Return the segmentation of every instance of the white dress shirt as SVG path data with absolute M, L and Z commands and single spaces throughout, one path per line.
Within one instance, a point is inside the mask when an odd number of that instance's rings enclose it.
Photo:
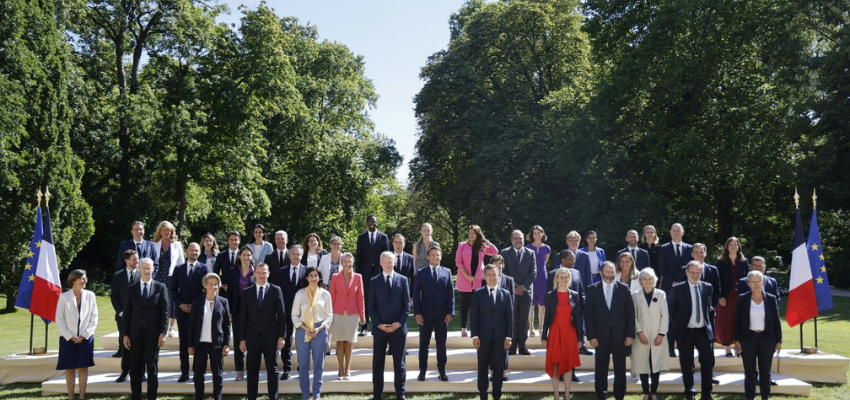
M 687 286 L 690 293 L 692 305 L 692 310 L 690 319 L 688 324 L 688 328 L 702 328 L 705 326 L 705 322 L 706 316 L 701 307 L 701 300 L 697 296 L 699 289 L 698 285 L 695 285 L 688 282 Z M 698 308 L 700 313 L 700 320 L 697 324 L 696 317 Z
M 205 306 L 204 307 L 202 325 L 200 333 L 200 342 L 211 343 L 212 341 L 212 323 L 213 309 L 215 301 L 210 301 L 205 298 L 204 301 Z
M 765 328 L 765 322 L 766 318 L 765 309 L 765 303 L 764 298 L 761 303 L 757 305 L 752 299 L 750 306 L 750 325 L 748 329 L 756 331 L 763 331 Z

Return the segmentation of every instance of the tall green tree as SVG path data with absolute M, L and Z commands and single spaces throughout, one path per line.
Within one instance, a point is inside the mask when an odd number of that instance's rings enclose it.
M 58 25 L 54 15 L 53 3 L 24 0 L 1 0 L 0 5 L 0 73 L 0 186 L 3 193 L 0 203 L 0 223 L 4 228 L 4 238 L 0 243 L 0 287 L 6 296 L 6 309 L 12 309 L 34 226 L 35 194 L 39 188 L 48 186 L 52 195 L 51 208 L 54 242 L 60 266 L 65 267 L 93 234 L 92 214 L 80 191 L 84 163 L 71 150 L 69 132 L 72 110 L 68 105 L 68 87 L 77 82 L 68 61 L 69 48 L 63 34 L 63 26 Z

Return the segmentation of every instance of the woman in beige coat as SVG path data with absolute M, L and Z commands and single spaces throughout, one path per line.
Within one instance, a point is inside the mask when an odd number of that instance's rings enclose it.
M 657 276 L 652 268 L 645 268 L 640 273 L 638 277 L 642 290 L 632 293 L 635 312 L 636 340 L 632 343 L 631 364 L 633 374 L 639 374 L 645 400 L 657 400 L 657 389 L 661 371 L 669 370 L 669 355 L 666 336 L 668 328 L 668 310 L 665 292 L 655 288 L 657 281 Z

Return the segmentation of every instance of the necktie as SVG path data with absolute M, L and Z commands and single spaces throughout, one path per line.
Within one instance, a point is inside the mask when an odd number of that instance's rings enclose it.
M 291 278 L 292 282 L 293 282 L 297 283 L 298 275 L 298 268 L 296 267 L 294 268 L 293 269 L 293 273 Z
M 675 247 L 676 257 L 681 257 L 680 244 L 675 244 Z
M 698 325 L 701 321 L 701 302 L 699 294 L 698 287 L 694 286 L 695 303 L 696 307 L 696 322 Z
M 387 275 L 386 278 L 386 288 L 389 295 L 391 292 L 391 288 L 390 275 Z
M 401 256 L 399 255 L 397 255 L 396 265 L 399 271 L 400 271 L 401 267 Z
M 519 261 L 520 258 L 520 250 L 517 249 L 515 252 L 516 252 L 516 255 Z
M 148 289 L 148 283 L 144 283 L 143 291 L 142 296 L 143 294 L 143 303 L 147 304 L 148 294 L 149 294 Z
M 136 242 L 135 245 L 135 249 L 137 253 L 141 256 L 141 243 Z
M 284 263 L 284 253 L 283 251 L 279 251 L 279 266 L 281 266 L 282 267 Z
M 636 259 L 636 257 L 635 250 L 631 249 L 630 250 L 632 257 Z
M 607 306 L 609 310 L 611 309 L 612 291 L 612 285 L 605 284 L 605 298 Z
M 191 276 L 192 272 L 193 272 L 194 264 L 190 264 L 188 270 L 187 276 Z
M 374 233 L 370 233 L 370 245 L 373 246 L 374 246 L 375 243 L 374 238 Z
M 129 284 L 133 284 L 135 281 L 135 270 L 133 271 L 129 271 L 128 276 L 129 274 Z
M 259 306 L 262 306 L 264 295 L 264 286 L 260 286 L 259 288 L 258 301 Z
M 432 280 L 436 280 L 435 270 L 436 268 L 434 267 L 429 268 L 431 269 Z
M 489 289 L 490 293 L 490 297 L 491 297 L 494 304 L 495 304 L 496 300 L 495 295 L 494 288 L 491 288 Z
M 230 260 L 231 265 L 235 265 L 235 252 L 231 251 L 231 255 Z

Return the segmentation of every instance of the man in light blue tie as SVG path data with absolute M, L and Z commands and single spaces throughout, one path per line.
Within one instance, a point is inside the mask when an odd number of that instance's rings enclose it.
M 671 287 L 668 303 L 670 319 L 670 327 L 668 333 L 668 340 L 677 340 L 685 394 L 689 400 L 694 399 L 696 394 L 694 387 L 693 371 L 694 367 L 694 346 L 699 352 L 702 383 L 702 400 L 710 400 L 713 386 L 711 373 L 714 366 L 713 340 L 714 340 L 712 319 L 708 317 L 713 309 L 711 305 L 712 285 L 701 280 L 704 266 L 702 262 L 694 260 L 687 263 L 687 280 Z

